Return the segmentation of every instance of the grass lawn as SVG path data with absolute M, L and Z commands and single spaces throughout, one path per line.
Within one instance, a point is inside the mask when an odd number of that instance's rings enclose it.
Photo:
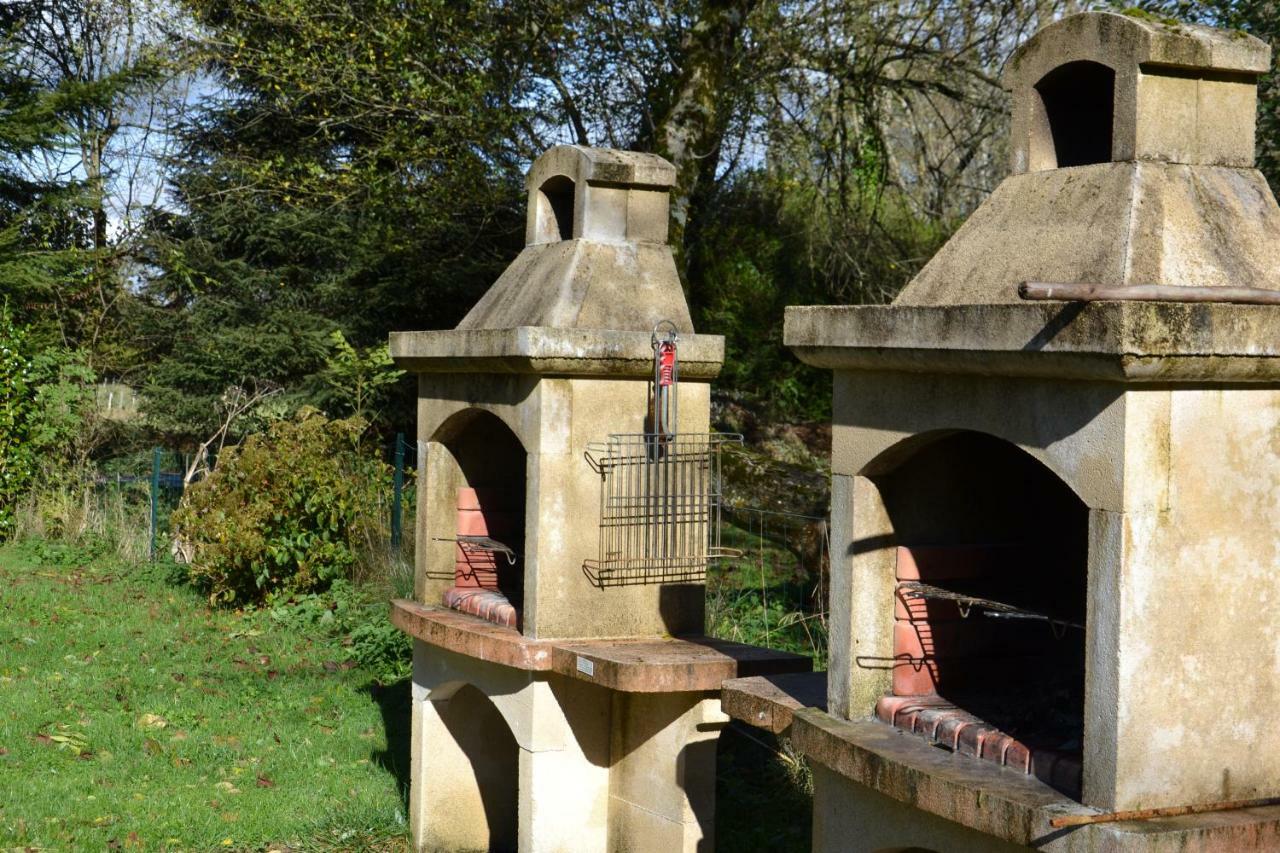
M 210 609 L 195 592 L 169 584 L 151 567 L 131 567 L 75 549 L 46 546 L 0 549 L 0 848 L 189 850 L 194 849 L 408 849 L 403 790 L 407 782 L 408 688 L 377 689 L 367 674 L 348 663 L 340 637 L 286 629 L 264 612 L 242 613 Z
M 42 544 L 0 549 L 0 850 L 407 850 L 408 685 L 378 688 L 368 673 L 350 663 L 338 632 L 281 622 L 268 611 L 239 612 L 210 608 L 194 590 L 168 582 L 159 568 L 129 565 L 74 547 Z M 717 847 L 722 850 L 808 850 L 810 808 L 805 773 L 773 737 L 744 727 L 730 727 L 721 738 L 717 774 Z M 733 591 L 733 630 L 750 630 L 761 618 L 750 582 Z M 770 601 L 785 601 L 781 587 L 773 586 Z M 784 637 L 774 616 L 772 641 Z

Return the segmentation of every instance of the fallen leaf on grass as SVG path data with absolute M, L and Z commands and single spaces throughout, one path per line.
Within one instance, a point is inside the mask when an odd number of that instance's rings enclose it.
M 239 789 L 235 787 L 235 785 L 229 781 L 223 781 L 216 783 L 215 787 L 225 791 L 229 794 L 237 794 L 241 793 Z
M 275 783 L 263 774 L 258 774 L 256 781 L 256 786 L 264 788 L 270 788 L 275 786 Z
M 157 741 L 151 738 L 147 738 L 144 743 L 144 750 L 150 755 L 161 755 L 164 751 L 163 746 Z
M 4 747 L 0 747 L 0 756 L 3 756 L 8 755 L 9 751 L 5 748 Z
M 160 715 L 148 713 L 142 715 L 138 720 L 137 725 L 142 728 L 153 729 L 161 729 L 167 727 L 168 721 Z

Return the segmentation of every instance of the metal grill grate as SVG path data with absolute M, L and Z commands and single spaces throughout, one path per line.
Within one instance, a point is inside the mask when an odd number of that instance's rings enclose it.
M 584 561 L 584 573 L 599 587 L 681 582 L 703 582 L 709 559 L 741 555 L 735 550 L 720 547 L 721 468 L 720 461 L 723 444 L 743 442 L 740 435 L 714 433 L 698 435 L 619 434 L 589 446 L 585 458 L 601 478 L 599 548 L 598 559 Z

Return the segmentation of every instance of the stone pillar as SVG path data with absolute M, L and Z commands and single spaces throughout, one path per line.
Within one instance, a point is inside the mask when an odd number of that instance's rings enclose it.
M 673 851 L 714 850 L 714 824 L 716 739 L 729 718 L 721 711 L 718 694 L 684 693 L 660 694 L 619 694 L 614 694 L 613 717 L 610 836 L 613 850 L 639 849 Z
M 412 711 L 411 762 L 414 782 L 410 800 L 410 822 L 415 849 L 422 851 L 449 850 L 514 850 L 517 803 L 516 755 L 509 731 L 504 744 L 477 725 L 473 710 L 482 697 L 465 695 L 460 699 L 431 700 L 415 694 Z M 485 740 L 483 752 L 476 750 L 477 740 Z
M 415 645 L 412 721 L 410 822 L 415 850 L 518 850 L 522 853 L 571 853 L 607 850 L 609 841 L 610 693 L 602 688 L 553 674 L 527 672 L 435 648 L 419 641 Z

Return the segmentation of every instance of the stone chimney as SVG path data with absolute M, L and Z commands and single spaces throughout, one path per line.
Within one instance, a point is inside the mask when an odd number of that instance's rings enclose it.
M 1280 210 L 1263 176 L 1253 167 L 1257 77 L 1270 69 L 1270 49 L 1262 41 L 1242 33 L 1123 14 L 1084 13 L 1047 25 L 1013 54 L 1003 76 L 1004 87 L 1012 93 L 1011 173 L 894 301 L 898 305 L 1009 304 L 1018 302 L 1017 285 L 1024 281 L 1110 285 L 1232 286 L 1280 289 Z

